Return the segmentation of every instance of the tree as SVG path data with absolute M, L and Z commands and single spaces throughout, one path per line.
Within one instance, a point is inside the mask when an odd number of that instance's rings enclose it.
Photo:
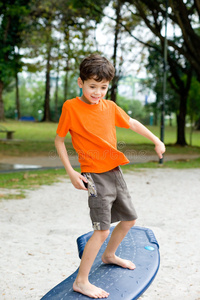
M 118 82 L 120 78 L 120 65 L 117 69 L 117 55 L 119 39 L 119 36 L 121 28 L 120 24 L 122 16 L 121 17 L 122 9 L 122 4 L 121 0 L 117 0 L 113 2 L 113 7 L 115 10 L 115 16 L 116 16 L 114 28 L 114 37 L 113 54 L 112 58 L 113 62 L 113 65 L 115 69 L 115 75 L 112 81 L 112 84 L 110 92 L 110 96 L 112 100 L 112 101 L 116 102 L 117 90 Z
M 33 116 L 38 121 L 39 117 L 38 111 L 42 108 L 44 100 L 44 82 L 42 81 L 34 80 L 33 76 L 31 76 L 32 74 L 30 76 L 26 77 L 26 79 L 19 75 L 19 88 L 20 98 L 21 112 L 22 116 Z M 11 88 L 7 89 L 6 94 L 4 90 L 5 112 L 5 116 L 8 118 L 13 118 L 17 116 L 14 114 L 15 106 L 15 88 L 14 90 L 12 86 Z M 14 84 L 14 79 L 13 81 L 13 86 Z M 26 87 L 28 86 L 29 88 Z
M 122 96 L 118 95 L 117 96 L 117 104 L 132 117 L 140 121 L 143 121 L 146 116 L 146 113 L 142 104 L 141 101 L 133 99 L 128 99 Z
M 198 129 L 200 121 L 200 84 L 194 76 L 192 79 L 191 86 L 191 88 L 189 92 L 188 103 L 187 102 L 188 108 L 188 114 L 190 118 L 191 127 L 190 138 L 190 145 L 192 145 L 192 134 L 194 130 L 194 129 Z
M 195 66 L 194 59 L 196 63 L 199 61 L 199 57 L 195 57 L 199 50 L 194 55 L 193 51 L 193 47 L 200 42 L 200 38 L 198 30 L 196 27 L 199 11 L 199 7 L 196 1 L 193 6 L 193 1 L 188 1 L 186 3 L 181 0 L 177 1 L 169 1 L 171 9 L 169 13 L 169 19 L 174 27 L 173 36 L 168 37 L 168 57 L 167 55 L 168 62 L 169 74 L 168 79 L 171 85 L 179 96 L 179 107 L 177 117 L 177 144 L 184 146 L 186 144 L 185 135 L 185 122 L 187 110 L 187 99 L 193 74 L 195 72 L 200 75 L 199 68 Z M 131 2 L 135 7 L 134 16 L 138 15 L 141 19 L 154 35 L 154 36 L 151 40 L 145 41 L 141 40 L 142 43 L 157 52 L 157 54 L 163 57 L 164 47 L 164 37 L 162 29 L 164 27 L 166 11 L 166 5 L 167 1 L 165 2 L 159 0 L 155 1 L 139 0 L 131 0 L 127 2 Z M 186 32 L 192 36 L 196 36 L 195 42 L 189 43 Z M 177 27 L 182 30 L 183 34 L 177 33 Z M 177 8 L 177 3 L 180 3 L 180 9 Z M 183 80 L 185 74 L 187 79 L 188 80 Z M 184 15 L 186 19 L 183 23 L 184 17 Z
M 44 56 L 45 66 L 45 89 L 44 112 L 43 121 L 51 121 L 50 104 L 50 73 L 55 72 L 57 77 L 60 70 L 64 70 L 66 73 L 65 87 L 64 92 L 66 101 L 68 86 L 68 72 L 72 70 L 76 71 L 76 70 L 81 58 L 89 53 L 94 43 L 90 37 L 90 30 L 94 28 L 91 24 L 91 20 L 100 21 L 99 14 L 94 8 L 98 6 L 103 5 L 104 1 L 101 3 L 95 4 L 91 1 L 87 1 L 90 8 L 81 1 L 77 0 L 71 0 L 67 1 L 61 0 L 45 0 L 41 2 L 38 0 L 36 5 L 31 13 L 31 17 L 34 18 L 32 29 L 27 39 L 30 50 L 28 55 L 32 54 L 32 58 Z M 55 104 L 55 108 L 57 111 L 57 104 Z M 56 88 L 58 94 L 58 84 Z M 38 38 L 38 30 L 40 34 Z
M 185 60 L 189 62 L 191 66 L 195 71 L 197 75 L 198 80 L 200 81 L 200 28 L 199 24 L 200 12 L 200 5 L 199 0 L 178 0 L 174 1 L 170 0 L 168 1 L 170 9 L 168 15 L 169 21 L 175 29 L 181 30 L 181 34 L 177 33 L 181 38 L 179 39 L 171 38 L 171 36 L 168 37 L 168 43 L 169 47 L 173 48 L 174 52 L 179 53 L 179 56 L 185 57 Z M 124 2 L 128 2 L 132 4 L 136 7 L 136 13 L 143 20 L 145 24 L 151 31 L 156 37 L 158 37 L 163 45 L 164 37 L 161 31 L 163 26 L 163 22 L 165 18 L 166 10 L 166 1 L 158 0 L 121 0 Z
M 38 0 L 32 8 L 30 15 L 32 20 L 31 25 L 31 30 L 27 33 L 24 45 L 25 49 L 28 45 L 29 50 L 28 52 L 28 56 L 34 58 L 38 58 L 37 64 L 38 69 L 44 68 L 45 72 L 45 91 L 43 111 L 43 121 L 51 121 L 50 104 L 50 73 L 53 67 L 53 53 L 57 45 L 58 39 L 56 36 L 55 32 L 57 25 L 60 12 L 59 8 L 60 6 L 61 0 L 52 0 L 54 1 L 46 0 L 42 1 Z M 42 64 L 39 60 L 42 56 L 44 58 Z M 38 32 L 40 33 L 38 36 Z
M 26 28 L 26 24 L 24 21 L 25 16 L 27 16 L 30 10 L 30 6 L 31 0 L 12 0 L 7 1 L 0 1 L 0 16 L 1 20 L 0 25 L 0 120 L 4 120 L 4 104 L 2 96 L 4 88 L 11 82 L 13 77 L 16 77 L 17 72 L 21 69 L 21 61 L 15 51 L 16 47 L 20 48 L 22 42 L 22 38 L 21 33 Z

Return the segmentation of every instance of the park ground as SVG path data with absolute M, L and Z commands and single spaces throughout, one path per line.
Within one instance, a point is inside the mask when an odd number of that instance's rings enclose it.
M 50 289 L 66 278 L 78 268 L 80 262 L 77 251 L 76 240 L 80 235 L 92 230 L 87 202 L 87 195 L 85 191 L 76 190 L 67 178 L 62 178 L 59 182 L 49 185 L 43 185 L 32 190 L 28 190 L 24 199 L 0 200 L 0 207 L 1 212 L 0 225 L 1 236 L 0 251 L 1 277 L 0 297 L 3 300 L 19 300 L 40 299 Z M 200 241 L 199 235 L 200 221 L 198 209 L 199 205 L 200 183 L 200 172 L 199 168 L 193 169 L 146 168 L 125 171 L 125 177 L 133 202 L 138 214 L 137 225 L 152 229 L 160 245 L 161 264 L 157 276 L 146 292 L 141 296 L 140 300 L 200 300 L 200 285 L 199 253 Z
M 28 124 L 13 122 L 5 124 L 15 131 L 14 141 L 6 141 L 2 139 L 0 143 L 0 160 L 12 164 L 19 162 L 35 164 L 46 167 L 40 170 L 27 170 L 16 172 L 0 173 L 0 206 L 1 212 L 0 229 L 2 233 L 2 241 L 0 247 L 0 261 L 3 279 L 0 290 L 1 299 L 5 300 L 10 299 L 39 299 L 51 288 L 75 271 L 79 264 L 75 240 L 80 235 L 91 230 L 87 200 L 87 193 L 75 189 L 72 185 L 64 170 L 57 165 L 59 161 L 54 146 L 56 124 L 49 123 L 45 124 L 39 123 Z M 122 167 L 135 206 L 139 216 L 137 225 L 152 228 L 160 245 L 161 261 L 160 269 L 153 283 L 140 299 L 147 300 L 173 299 L 200 300 L 200 293 L 199 284 L 200 278 L 199 261 L 199 217 L 197 208 L 199 204 L 200 184 L 200 132 L 195 132 L 193 138 L 193 146 L 179 147 L 174 145 L 176 136 L 175 128 L 166 128 L 167 150 L 162 167 L 158 164 L 158 160 L 154 153 L 153 146 L 128 130 L 121 129 L 117 130 L 118 140 L 118 148 L 130 156 L 132 164 Z M 75 166 L 78 162 L 68 135 L 65 143 L 69 151 L 72 162 Z M 151 127 L 152 131 L 159 137 L 159 128 Z

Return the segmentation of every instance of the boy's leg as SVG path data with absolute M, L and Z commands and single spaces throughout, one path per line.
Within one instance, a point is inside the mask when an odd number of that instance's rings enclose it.
M 78 274 L 73 286 L 74 291 L 81 293 L 92 298 L 107 298 L 109 294 L 105 291 L 91 284 L 88 279 L 89 273 L 91 269 L 93 263 L 103 243 L 108 236 L 109 232 L 109 230 L 95 230 L 93 234 L 87 243 L 84 250 L 81 261 Z
M 124 268 L 133 269 L 135 269 L 135 267 L 134 263 L 128 260 L 123 259 L 116 256 L 115 253 L 118 247 L 132 226 L 134 226 L 134 225 L 136 221 L 134 220 L 130 221 L 122 221 L 119 223 L 118 224 L 113 231 L 105 251 L 103 255 L 102 256 L 102 261 L 105 263 L 111 264 L 115 264 L 120 266 Z

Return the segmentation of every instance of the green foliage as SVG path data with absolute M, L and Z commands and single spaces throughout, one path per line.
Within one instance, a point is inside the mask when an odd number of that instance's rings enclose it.
M 88 16 L 97 22 L 100 22 L 103 16 L 103 9 L 109 4 L 110 0 L 84 0 L 86 1 L 78 0 L 70 0 L 69 2 L 74 9 L 75 10 L 80 10 L 82 11 L 82 15 L 86 17 L 87 16 Z
M 117 105 L 118 105 L 125 111 L 133 118 L 141 121 L 142 120 L 146 117 L 146 113 L 145 108 L 139 100 L 130 99 L 126 99 L 125 97 L 118 95 L 117 96 Z
M 41 79 L 40 81 L 33 78 L 36 76 L 30 76 L 25 79 L 20 75 L 19 86 L 19 90 L 21 109 L 21 116 L 33 116 L 35 119 L 40 121 L 42 119 L 44 111 L 43 110 L 44 97 L 45 87 L 45 82 Z M 68 77 L 68 81 L 69 89 L 68 87 L 67 99 L 64 98 L 64 76 L 61 77 L 59 86 L 58 97 L 58 115 L 60 115 L 64 101 L 75 97 L 79 95 L 79 91 L 77 83 L 77 79 L 78 75 L 75 77 L 73 72 L 69 72 Z M 16 110 L 15 101 L 15 89 L 13 89 L 14 84 L 11 81 L 10 87 L 9 85 L 4 93 L 5 111 L 5 116 L 8 118 L 15 119 L 15 108 Z M 55 107 L 55 93 L 52 93 L 51 97 L 51 112 L 52 118 L 54 121 Z M 53 80 L 51 84 L 52 86 L 52 92 L 55 87 L 53 85 Z M 42 111 L 39 114 L 38 111 Z
M 4 84 L 8 84 L 12 79 L 15 73 L 21 70 L 22 63 L 20 63 L 21 57 L 16 51 L 16 47 L 20 48 L 22 41 L 22 37 L 20 33 L 26 28 L 26 24 L 24 21 L 24 17 L 27 16 L 30 10 L 30 4 L 31 0 L 17 0 L 12 2 L 8 1 L 1 1 L 1 11 L 0 34 L 0 79 Z
M 44 93 L 44 82 L 34 82 L 30 88 L 29 84 L 24 80 L 21 84 L 19 88 L 20 99 L 21 105 L 21 115 L 24 116 L 33 116 L 37 121 L 39 116 L 38 111 L 43 109 Z M 15 90 L 10 91 L 12 92 L 7 93 L 4 95 L 5 107 L 5 113 L 6 117 L 10 118 L 14 118 L 15 116 Z

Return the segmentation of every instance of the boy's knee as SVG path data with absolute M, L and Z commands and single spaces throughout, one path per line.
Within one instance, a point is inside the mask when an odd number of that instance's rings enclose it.
M 131 222 L 130 220 L 130 226 L 132 227 L 136 224 L 136 220 L 132 220 Z
M 96 235 L 100 238 L 103 243 L 107 238 L 110 232 L 109 228 L 108 230 L 95 230 L 94 233 Z
M 125 226 L 129 228 L 133 227 L 135 225 L 136 221 L 137 220 L 133 220 L 129 221 L 122 221 L 124 227 Z
M 102 239 L 105 241 L 107 238 L 110 232 L 109 228 L 108 230 L 101 230 Z

